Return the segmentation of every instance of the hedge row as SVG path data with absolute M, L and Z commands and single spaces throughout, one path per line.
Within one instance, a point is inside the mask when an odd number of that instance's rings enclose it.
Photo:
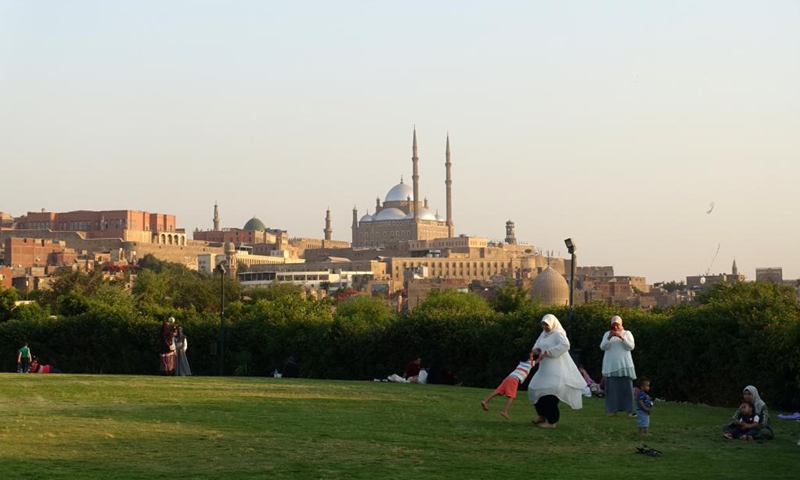
M 361 315 L 333 313 L 327 304 L 299 298 L 284 298 L 273 301 L 260 300 L 253 305 L 234 304 L 228 310 L 225 346 L 226 374 L 268 375 L 292 354 L 298 359 L 303 377 L 337 379 L 370 379 L 400 373 L 409 359 L 421 355 L 424 363 L 451 370 L 467 385 L 493 388 L 516 364 L 517 360 L 529 350 L 540 332 L 539 322 L 544 313 L 556 313 L 569 334 L 575 356 L 598 381 L 603 357 L 598 345 L 612 315 L 622 314 L 626 328 L 634 333 L 637 346 L 633 353 L 637 374 L 651 379 L 655 396 L 676 400 L 725 405 L 736 404 L 743 386 L 754 383 L 771 405 L 798 408 L 800 379 L 800 319 L 796 304 L 779 306 L 751 301 L 718 303 L 676 309 L 665 313 L 645 313 L 595 305 L 577 307 L 571 319 L 567 308 L 548 309 L 532 304 L 504 315 L 482 307 L 462 309 L 443 303 L 396 317 L 378 309 Z M 0 324 L 0 369 L 13 372 L 18 347 L 27 339 L 34 353 L 69 373 L 157 374 L 156 342 L 161 322 L 125 308 L 97 308 L 73 317 L 14 320 Z M 220 325 L 219 315 L 194 313 L 178 318 L 189 340 L 189 361 L 195 374 L 216 375 L 220 358 L 214 353 Z M 438 300 L 452 298 L 443 293 Z

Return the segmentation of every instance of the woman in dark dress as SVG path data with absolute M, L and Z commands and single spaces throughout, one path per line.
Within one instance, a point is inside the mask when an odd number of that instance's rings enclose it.
M 160 360 L 160 374 L 166 376 L 173 375 L 174 372 L 175 348 L 173 341 L 173 337 L 174 335 L 171 324 L 173 324 L 175 320 L 172 316 L 170 318 L 164 321 L 159 335 L 158 348 Z

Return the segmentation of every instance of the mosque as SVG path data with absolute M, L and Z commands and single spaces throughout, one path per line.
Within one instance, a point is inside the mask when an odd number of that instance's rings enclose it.
M 430 208 L 426 198 L 420 202 L 419 183 L 419 161 L 416 131 L 414 128 L 412 149 L 413 185 L 405 184 L 401 176 L 400 183 L 392 187 L 386 195 L 381 205 L 380 197 L 376 199 L 375 211 L 372 215 L 368 212 L 359 219 L 357 208 L 353 208 L 352 235 L 352 247 L 383 247 L 393 244 L 416 240 L 428 240 L 442 238 L 450 238 L 455 237 L 452 206 L 452 195 L 451 162 L 449 136 L 447 136 L 445 156 L 446 180 L 446 213 L 444 217 Z

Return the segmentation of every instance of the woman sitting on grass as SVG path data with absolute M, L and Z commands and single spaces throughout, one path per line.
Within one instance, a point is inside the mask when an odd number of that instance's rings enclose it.
M 753 405 L 755 414 L 758 418 L 758 424 L 756 428 L 749 429 L 748 436 L 754 440 L 769 440 L 774 438 L 774 433 L 770 426 L 770 421 L 766 404 L 761 398 L 756 387 L 749 385 L 743 389 L 743 397 L 744 401 Z M 727 426 L 723 427 L 724 436 L 732 439 L 740 425 L 737 422 L 740 418 L 742 414 L 740 406 Z

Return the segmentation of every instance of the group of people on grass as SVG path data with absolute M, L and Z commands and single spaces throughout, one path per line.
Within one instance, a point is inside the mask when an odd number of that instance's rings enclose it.
M 23 346 L 18 350 L 17 363 L 17 373 L 36 373 L 40 374 L 61 373 L 61 371 L 53 366 L 40 362 L 38 358 L 32 355 L 31 350 L 27 342 L 24 342 Z
M 160 361 L 160 371 L 161 375 L 170 376 L 190 376 L 191 372 L 186 354 L 188 347 L 188 341 L 181 326 L 175 326 L 175 318 L 171 317 L 163 322 L 160 332 L 158 345 Z
M 603 394 L 606 415 L 612 417 L 622 412 L 637 420 L 638 432 L 643 435 L 650 435 L 650 413 L 654 403 L 649 395 L 650 381 L 644 377 L 637 377 L 631 353 L 635 346 L 634 335 L 624 328 L 622 318 L 618 316 L 612 317 L 609 330 L 602 337 L 600 349 L 604 352 L 602 366 L 603 384 L 602 391 L 585 370 L 578 368 L 569 354 L 570 344 L 566 332 L 557 318 L 551 314 L 546 314 L 541 321 L 542 332 L 527 355 L 493 392 L 481 401 L 481 407 L 488 411 L 488 401 L 497 396 L 504 396 L 508 399 L 500 413 L 504 418 L 509 419 L 509 409 L 516 397 L 518 388 L 538 365 L 528 387 L 529 401 L 534 405 L 537 416 L 532 422 L 542 428 L 555 428 L 560 419 L 559 402 L 564 402 L 573 409 L 582 409 L 582 396 L 596 394 Z M 725 438 L 748 440 L 771 439 L 775 436 L 771 428 L 766 405 L 760 397 L 757 388 L 749 384 L 743 391 L 743 401 L 730 423 L 723 428 Z

